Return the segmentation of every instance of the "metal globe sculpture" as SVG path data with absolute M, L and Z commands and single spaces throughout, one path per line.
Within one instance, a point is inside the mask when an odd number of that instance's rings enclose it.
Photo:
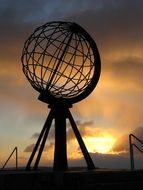
M 23 71 L 33 88 L 40 92 L 42 100 L 50 104 L 52 102 L 59 101 L 57 102 L 65 101 L 68 103 L 74 103 L 81 100 L 90 94 L 95 87 L 98 81 L 100 73 L 100 60 L 98 51 L 95 43 L 88 33 L 80 26 L 78 24 L 70 22 L 50 22 L 36 29 L 32 35 L 26 41 L 24 46 L 22 55 Z
M 69 120 L 82 152 L 87 164 L 88 169 L 95 169 L 94 164 L 88 152 L 78 129 L 69 109 L 75 103 L 87 97 L 95 88 L 99 79 L 100 73 L 100 56 L 96 45 L 94 41 L 91 37 L 82 27 L 75 23 L 69 22 L 63 22 L 50 22 L 38 27 L 30 37 L 25 42 L 21 58 L 23 71 L 28 80 L 34 89 L 40 93 L 39 98 L 40 100 L 49 104 L 50 111 L 46 121 L 41 132 L 26 166 L 26 170 L 30 170 L 33 162 L 35 162 L 33 168 L 37 170 L 39 163 L 53 120 L 55 125 L 55 140 L 54 163 L 53 170 L 68 170 L 67 151 L 67 144 L 66 131 L 67 119 Z

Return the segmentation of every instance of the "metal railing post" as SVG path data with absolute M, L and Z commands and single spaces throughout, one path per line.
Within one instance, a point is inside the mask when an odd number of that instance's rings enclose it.
M 4 169 L 10 159 L 14 153 L 15 151 L 16 155 L 16 171 L 18 168 L 18 149 L 19 148 L 15 147 L 10 155 L 6 161 L 1 169 L 2 171 Z
M 19 148 L 15 147 L 16 153 L 16 171 L 18 168 L 18 149 Z
M 129 140 L 130 154 L 130 158 L 131 170 L 134 170 L 134 160 L 133 147 L 131 140 L 132 134 L 129 135 Z
M 134 156 L 133 147 L 134 147 L 142 153 L 143 153 L 143 150 L 140 149 L 139 146 L 138 146 L 134 143 L 132 143 L 132 137 L 137 140 L 137 141 L 143 145 L 143 141 L 136 137 L 135 135 L 131 134 L 129 136 L 129 140 L 130 152 L 130 156 L 131 170 L 134 170 Z

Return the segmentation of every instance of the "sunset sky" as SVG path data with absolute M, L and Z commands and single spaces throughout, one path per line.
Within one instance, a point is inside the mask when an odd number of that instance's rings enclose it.
M 0 0 L 0 96 L 0 166 L 2 166 L 14 147 L 18 145 L 19 157 L 19 164 L 24 166 L 29 157 L 33 146 L 44 123 L 48 113 L 47 105 L 37 100 L 38 94 L 30 85 L 22 71 L 21 58 L 22 49 L 25 41 L 34 30 L 37 27 L 50 21 L 71 21 L 79 24 L 86 29 L 95 41 L 99 50 L 101 58 L 102 66 L 101 76 L 97 86 L 91 95 L 84 100 L 75 104 L 71 111 L 76 121 L 80 131 L 95 163 L 96 166 L 110 168 L 130 168 L 128 138 L 129 133 L 134 133 L 143 139 L 143 107 L 142 103 L 143 95 L 143 0 L 90 0 L 38 0 Z M 78 145 L 69 126 L 68 131 L 68 149 L 69 163 L 72 165 L 84 164 Z M 52 162 L 54 141 L 54 128 L 52 128 L 49 135 L 49 141 L 45 148 L 41 163 L 49 166 Z M 136 167 L 143 168 L 141 165 L 143 158 L 136 151 Z

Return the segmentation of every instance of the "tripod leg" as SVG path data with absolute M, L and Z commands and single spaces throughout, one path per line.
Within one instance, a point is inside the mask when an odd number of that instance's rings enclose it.
M 51 119 L 51 110 L 50 112 L 45 123 L 41 132 L 36 143 L 32 153 L 26 167 L 26 170 L 30 170 L 31 168 L 31 164 L 33 160 L 37 150 L 38 150 L 38 148 L 42 139 L 44 134 L 47 127 L 47 123 L 49 122 L 49 116 Z
M 42 143 L 41 143 L 39 151 L 34 165 L 34 170 L 37 170 L 40 159 L 45 145 L 48 135 L 52 122 L 53 118 L 53 111 L 51 110 L 45 124 L 46 126 L 45 133 L 43 135 Z
M 89 154 L 85 145 L 81 136 L 74 120 L 69 110 L 68 111 L 68 117 L 74 132 L 76 137 L 81 149 L 87 164 L 89 170 L 91 169 L 95 169 L 94 163 L 93 162 Z

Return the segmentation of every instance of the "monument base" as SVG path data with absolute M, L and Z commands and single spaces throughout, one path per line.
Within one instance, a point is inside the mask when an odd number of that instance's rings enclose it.
M 46 170 L 30 171 L 18 170 L 16 171 L 12 170 L 0 171 L 0 190 L 9 190 L 13 189 L 18 190 L 65 190 L 69 189 L 78 190 L 99 190 L 110 189 L 108 190 L 114 189 L 119 190 L 128 189 L 132 190 L 133 189 L 140 189 L 140 188 L 143 184 L 143 170 L 134 171 L 124 170 L 106 170 L 108 169 L 103 170 L 99 169 L 99 170 L 92 171 L 82 170 L 73 170 L 65 172 L 48 171 Z

